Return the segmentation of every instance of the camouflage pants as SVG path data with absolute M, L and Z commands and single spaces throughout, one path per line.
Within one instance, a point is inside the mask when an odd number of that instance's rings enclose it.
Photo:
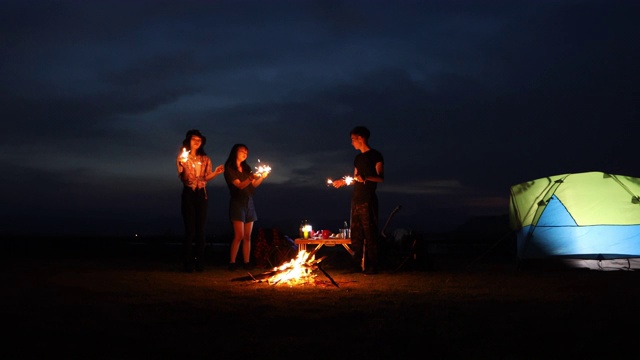
M 353 259 L 354 265 L 360 267 L 362 263 L 364 254 L 364 264 L 363 268 L 378 267 L 378 205 L 376 201 L 372 203 L 364 203 L 352 204 L 351 215 L 351 246 L 354 253 Z

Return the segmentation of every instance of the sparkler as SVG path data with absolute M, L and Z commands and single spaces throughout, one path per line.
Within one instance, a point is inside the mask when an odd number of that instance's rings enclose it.
M 353 177 L 349 176 L 345 176 L 341 178 L 345 181 L 346 186 L 347 185 L 351 185 L 351 184 L 353 181 Z M 333 180 L 329 179 L 327 181 L 327 186 L 331 186 L 333 184 Z
M 190 151 L 187 151 L 186 148 L 183 147 L 182 152 L 180 156 L 180 158 L 182 162 L 185 162 L 189 159 L 188 158 Z
M 260 165 L 255 167 L 256 171 L 256 174 L 261 175 L 259 176 L 265 175 L 271 172 L 271 167 L 268 165 Z M 260 159 L 258 159 L 258 163 L 260 163 Z

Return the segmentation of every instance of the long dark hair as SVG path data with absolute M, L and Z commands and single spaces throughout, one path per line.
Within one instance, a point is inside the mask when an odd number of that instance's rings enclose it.
M 185 138 L 182 143 L 184 147 L 190 150 L 190 143 L 191 139 L 193 136 L 197 136 L 201 138 L 202 142 L 200 146 L 197 150 L 196 155 L 206 155 L 206 153 L 204 149 L 204 147 L 206 143 L 206 136 L 202 135 L 200 131 L 196 129 L 192 129 L 186 132 Z
M 247 146 L 243 144 L 234 144 L 225 163 L 225 167 L 228 167 L 235 166 L 236 161 L 237 157 L 237 153 L 240 148 L 245 148 L 248 152 L 249 150 Z M 241 166 L 243 170 L 243 172 L 251 172 L 251 167 L 247 164 L 246 159 L 240 163 Z

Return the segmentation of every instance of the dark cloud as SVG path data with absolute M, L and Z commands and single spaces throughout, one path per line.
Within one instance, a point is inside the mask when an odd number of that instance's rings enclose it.
M 0 112 L 4 116 L 0 163 L 9 172 L 1 177 L 5 188 L 12 191 L 3 203 L 3 231 L 81 232 L 182 232 L 174 159 L 187 129 L 198 128 L 208 137 L 206 150 L 216 164 L 224 162 L 233 143 L 247 143 L 250 163 L 265 162 L 274 168 L 271 178 L 258 190 L 257 201 L 262 224 L 297 225 L 303 216 L 327 226 L 340 225 L 348 211 L 349 191 L 326 188 L 325 179 L 351 174 L 356 153 L 350 144 L 349 129 L 364 124 L 372 130 L 371 145 L 385 154 L 386 182 L 380 185 L 381 218 L 399 204 L 404 205 L 396 225 L 418 228 L 450 227 L 468 217 L 506 213 L 509 186 L 548 175 L 595 170 L 640 177 L 631 147 L 639 129 L 637 48 L 639 5 L 633 1 L 404 1 L 266 1 L 112 1 L 4 2 L 0 22 L 4 45 L 0 51 Z M 219 178 L 210 183 L 210 192 L 220 197 L 211 210 L 211 230 L 226 228 L 226 188 Z

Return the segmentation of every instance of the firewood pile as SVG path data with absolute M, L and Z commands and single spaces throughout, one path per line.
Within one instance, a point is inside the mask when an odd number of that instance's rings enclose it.
M 232 281 L 244 281 L 265 282 L 271 285 L 280 285 L 284 284 L 288 285 L 313 284 L 317 275 L 317 270 L 323 273 L 331 282 L 334 286 L 339 287 L 333 279 L 321 266 L 321 262 L 326 259 L 326 256 L 315 259 L 317 248 L 310 252 L 302 251 L 298 253 L 297 257 L 270 270 L 259 274 L 253 274 L 249 273 L 245 276 L 232 279 Z

